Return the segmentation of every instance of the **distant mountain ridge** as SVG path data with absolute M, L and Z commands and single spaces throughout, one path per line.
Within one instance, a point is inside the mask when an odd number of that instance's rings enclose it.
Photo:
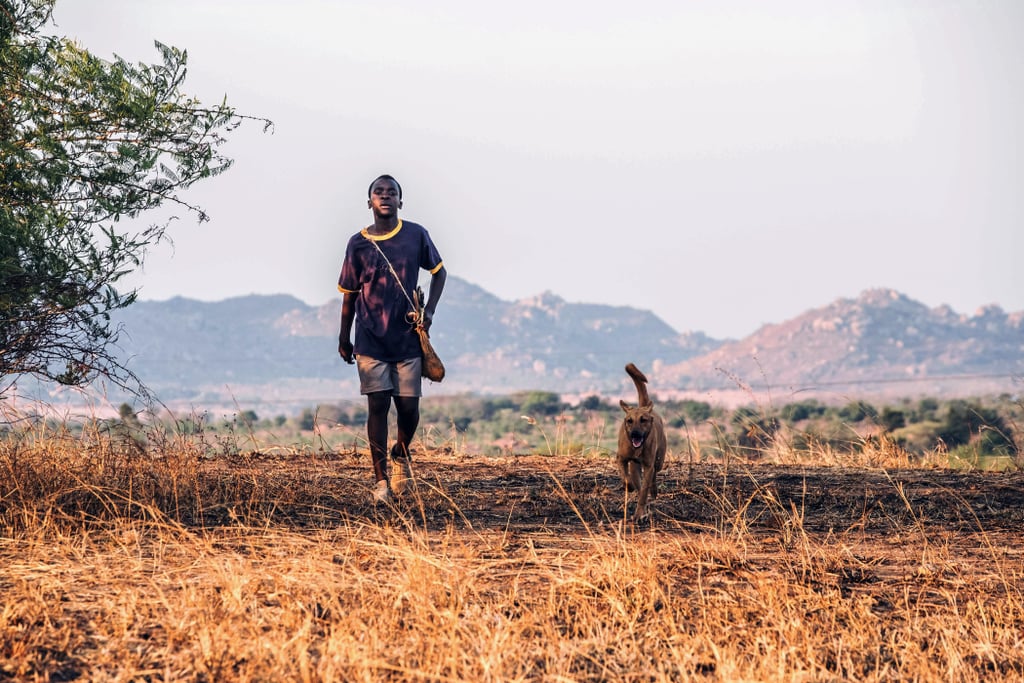
M 1024 373 L 1024 312 L 1006 313 L 994 305 L 971 316 L 958 314 L 944 306 L 932 310 L 893 290 L 868 290 L 855 299 L 841 299 L 781 323 L 766 325 L 742 340 L 715 340 L 700 332 L 679 333 L 651 312 L 630 307 L 567 302 L 549 291 L 510 303 L 458 277 L 450 276 L 433 331 L 433 340 L 449 371 L 446 380 L 428 392 L 506 393 L 519 390 L 547 390 L 565 394 L 628 394 L 631 387 L 622 367 L 631 360 L 647 371 L 654 391 L 662 396 L 766 384 L 795 391 L 845 383 L 863 387 L 870 382 L 935 381 L 939 391 L 963 391 L 966 385 L 941 389 L 943 379 L 953 375 L 995 379 L 1010 388 Z M 358 397 L 356 373 L 336 355 L 340 299 L 312 307 L 289 295 L 250 295 L 212 303 L 179 298 L 158 302 L 141 300 L 121 313 L 121 353 L 131 369 L 165 401 L 203 405 L 211 402 L 280 403 Z
M 722 386 L 722 377 L 743 378 L 751 384 L 790 387 L 933 380 L 936 385 L 955 377 L 997 378 L 1024 377 L 1024 312 L 1006 313 L 997 306 L 986 306 L 971 316 L 958 314 L 946 305 L 931 309 L 892 289 L 865 290 L 857 299 L 841 299 L 782 323 L 765 325 L 745 339 L 724 344 L 705 355 L 663 368 L 662 379 L 679 385 L 702 386 Z

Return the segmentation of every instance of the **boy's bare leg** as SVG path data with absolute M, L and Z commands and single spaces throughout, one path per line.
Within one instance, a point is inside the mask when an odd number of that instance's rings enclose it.
M 401 397 L 395 396 L 395 401 L 397 417 L 397 435 L 396 442 L 392 448 L 391 454 L 394 471 L 392 478 L 392 487 L 397 495 L 402 495 L 414 484 L 410 460 L 410 445 L 418 425 L 419 417 L 419 397 Z
M 375 479 L 375 481 L 388 480 L 387 464 L 388 415 L 391 403 L 391 392 L 383 391 L 367 394 L 368 406 L 367 433 Z
M 407 458 L 410 452 L 409 447 L 418 427 L 419 417 L 419 397 L 406 397 L 394 396 L 397 416 L 397 441 L 394 455 Z

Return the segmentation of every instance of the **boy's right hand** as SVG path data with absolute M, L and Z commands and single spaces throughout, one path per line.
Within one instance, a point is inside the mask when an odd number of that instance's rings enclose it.
M 344 361 L 349 364 L 354 364 L 354 351 L 353 344 L 348 340 L 339 340 L 339 354 Z

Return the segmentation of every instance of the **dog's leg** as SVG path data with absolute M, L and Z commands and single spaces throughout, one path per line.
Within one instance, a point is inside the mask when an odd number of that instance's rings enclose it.
M 630 461 L 628 465 L 628 477 L 627 490 L 632 492 L 640 490 L 641 486 L 641 465 L 634 461 Z
M 628 468 L 629 464 L 625 459 L 619 459 L 618 462 L 620 473 L 623 485 L 626 491 L 631 491 L 630 476 Z
M 663 438 L 656 449 L 656 453 L 654 461 L 651 494 L 652 499 L 656 498 L 658 494 L 657 474 L 663 469 L 667 448 Z
M 643 473 L 643 480 L 637 500 L 633 521 L 638 522 L 646 518 L 649 514 L 649 498 L 655 483 L 655 468 L 653 466 L 645 467 Z

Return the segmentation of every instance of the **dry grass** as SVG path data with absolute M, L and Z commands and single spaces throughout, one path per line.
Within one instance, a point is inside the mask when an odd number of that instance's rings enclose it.
M 25 431 L 0 441 L 0 679 L 52 681 L 657 681 L 1024 680 L 1024 571 L 1019 535 L 1024 518 L 1024 476 L 903 468 L 901 462 L 830 466 L 669 462 L 650 526 L 623 525 L 623 495 L 608 457 L 532 456 L 485 459 L 437 452 L 417 453 L 418 492 L 392 510 L 374 510 L 368 503 L 367 456 L 298 452 L 267 456 L 253 453 L 212 458 L 186 439 L 153 439 L 147 453 L 108 434 Z

